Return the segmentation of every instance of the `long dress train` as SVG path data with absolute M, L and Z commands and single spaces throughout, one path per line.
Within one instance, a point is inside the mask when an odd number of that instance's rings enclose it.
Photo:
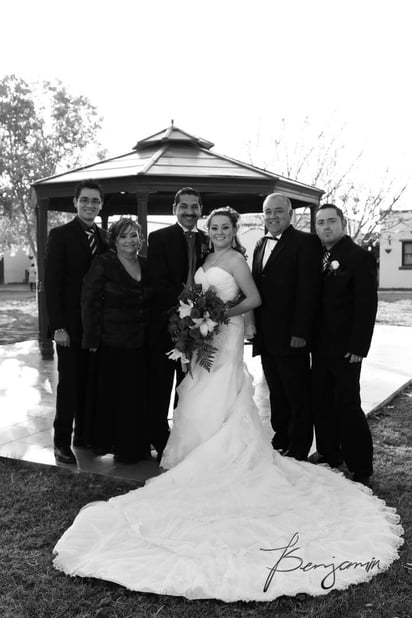
M 183 596 L 191 599 L 214 598 L 229 602 L 241 600 L 269 601 L 282 595 L 305 593 L 316 596 L 368 580 L 384 570 L 397 558 L 402 532 L 397 514 L 367 488 L 346 478 L 339 472 L 281 456 L 272 449 L 264 434 L 253 398 L 253 382 L 243 361 L 243 329 L 241 317 L 234 317 L 216 338 L 218 352 L 210 373 L 194 364 L 192 377 L 188 374 L 179 387 L 179 404 L 175 411 L 174 425 L 161 463 L 167 472 L 147 482 L 144 487 L 107 501 L 86 505 L 56 545 L 54 565 L 68 574 L 110 580 L 133 590 Z M 218 266 L 206 270 L 198 269 L 195 279 L 206 288 L 212 284 L 225 302 L 237 296 L 238 288 L 232 276 Z

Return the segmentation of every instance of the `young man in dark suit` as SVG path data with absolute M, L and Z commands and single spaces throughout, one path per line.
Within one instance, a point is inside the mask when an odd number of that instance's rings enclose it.
M 295 229 L 291 224 L 292 207 L 289 199 L 281 193 L 268 195 L 263 204 L 264 221 L 268 234 L 258 242 L 254 251 L 252 273 L 262 299 L 262 305 L 255 310 L 256 334 L 253 344 L 253 355 L 260 354 L 263 370 L 270 391 L 271 424 L 275 434 L 272 441 L 273 448 L 296 459 L 305 460 L 312 444 L 313 430 L 310 406 L 310 364 L 309 349 L 315 316 L 318 306 L 320 290 L 320 250 L 316 236 Z
M 362 359 L 367 356 L 372 337 L 377 309 L 377 269 L 374 255 L 357 245 L 345 233 L 346 223 L 342 210 L 332 204 L 323 204 L 316 213 L 316 230 L 323 247 L 323 289 L 314 347 L 312 371 L 313 403 L 317 449 L 314 459 L 315 463 L 326 462 L 334 468 L 345 462 L 355 481 L 369 485 L 373 469 L 373 449 L 371 433 L 364 413 L 361 407 L 360 388 L 360 378 Z
M 101 186 L 93 180 L 85 180 L 76 186 L 73 202 L 78 215 L 67 224 L 52 229 L 49 234 L 46 257 L 45 280 L 45 295 L 50 329 L 54 334 L 58 360 L 58 379 L 56 403 L 56 413 L 54 421 L 54 452 L 57 461 L 72 464 L 77 463 L 71 445 L 74 419 L 74 433 L 73 446 L 85 446 L 83 435 L 87 393 L 89 361 L 89 351 L 81 348 L 82 329 L 80 301 L 83 277 L 89 268 L 93 255 L 106 249 L 106 237 L 104 231 L 96 226 L 95 219 L 100 212 L 103 204 L 103 192 Z
M 148 268 L 153 297 L 149 343 L 150 369 L 150 409 L 151 441 L 158 454 L 159 462 L 169 435 L 169 430 L 167 417 L 175 372 L 176 370 L 178 383 L 183 377 L 179 364 L 169 360 L 166 355 L 173 347 L 168 331 L 169 310 L 177 304 L 177 300 L 185 284 L 193 283 L 194 274 L 201 261 L 201 255 L 207 251 L 207 236 L 196 227 L 202 212 L 201 195 L 191 187 L 184 187 L 176 193 L 173 205 L 173 212 L 177 220 L 175 224 L 151 233 L 148 240 Z

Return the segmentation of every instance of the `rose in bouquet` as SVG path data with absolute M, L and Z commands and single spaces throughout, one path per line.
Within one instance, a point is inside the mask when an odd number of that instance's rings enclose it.
M 225 315 L 226 303 L 218 297 L 213 286 L 204 291 L 201 285 L 186 286 L 179 297 L 179 303 L 171 312 L 169 320 L 169 332 L 175 347 L 167 353 L 170 360 L 180 360 L 183 370 L 191 372 L 190 366 L 193 361 L 197 363 L 208 371 L 211 369 L 217 349 L 212 342 L 214 338 L 220 331 L 223 324 L 228 324 L 229 320 Z

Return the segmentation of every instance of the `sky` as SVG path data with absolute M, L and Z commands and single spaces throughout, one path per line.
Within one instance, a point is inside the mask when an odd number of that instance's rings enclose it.
M 410 85 L 411 40 L 410 33 L 410 0 L 345 0 L 202 0 L 71 0 L 65 3 L 47 0 L 3 0 L 1 10 L 3 28 L 0 40 L 0 77 L 13 73 L 29 80 L 59 78 L 74 95 L 85 95 L 95 105 L 103 119 L 101 141 L 110 156 L 130 151 L 137 141 L 169 126 L 172 119 L 179 128 L 212 141 L 216 152 L 247 161 L 252 150 L 255 165 L 263 166 L 270 162 L 281 119 L 285 118 L 291 135 L 299 135 L 305 117 L 309 117 L 314 136 L 320 128 L 335 136 L 342 128 L 344 148 L 339 156 L 350 161 L 362 150 L 361 172 L 365 183 L 379 183 L 388 167 L 390 177 L 401 183 L 412 175 L 412 89 Z M 412 208 L 412 189 L 405 194 L 401 206 Z

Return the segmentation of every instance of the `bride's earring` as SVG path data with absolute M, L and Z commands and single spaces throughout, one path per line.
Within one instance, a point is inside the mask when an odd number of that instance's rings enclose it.
M 236 237 L 234 236 L 232 239 L 232 248 L 234 248 L 235 249 L 237 245 L 236 241 Z
M 209 237 L 208 244 L 208 250 L 211 251 L 212 247 L 212 242 L 210 238 Z

